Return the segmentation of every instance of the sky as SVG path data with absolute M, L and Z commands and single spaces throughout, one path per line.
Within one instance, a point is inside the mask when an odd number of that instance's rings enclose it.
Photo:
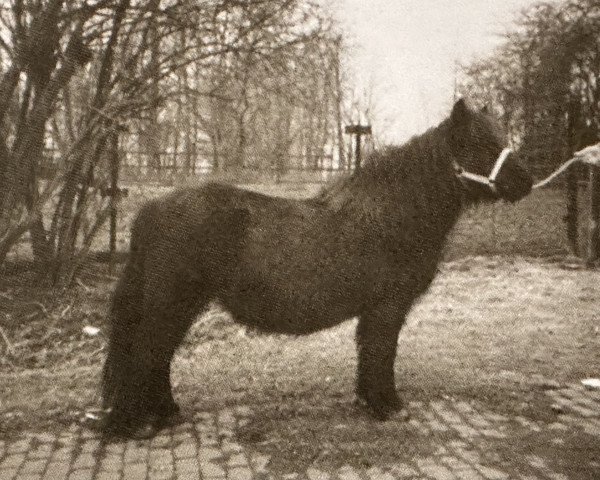
M 450 111 L 453 99 L 456 62 L 466 63 L 470 60 L 490 52 L 501 42 L 500 34 L 506 30 L 517 12 L 535 2 L 531 0 L 333 0 L 328 6 L 339 22 L 350 46 L 348 53 L 348 70 L 360 93 L 370 92 L 372 99 L 372 124 L 377 138 L 390 142 L 401 142 L 439 123 Z

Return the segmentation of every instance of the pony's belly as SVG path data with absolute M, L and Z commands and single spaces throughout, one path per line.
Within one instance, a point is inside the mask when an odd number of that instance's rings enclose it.
M 347 305 L 338 305 L 334 302 L 327 303 L 317 299 L 293 297 L 289 298 L 279 295 L 265 295 L 265 292 L 250 292 L 246 290 L 237 292 L 220 299 L 223 307 L 229 311 L 237 322 L 241 323 L 265 332 L 298 335 L 308 334 L 332 327 L 352 317 L 352 312 L 348 311 Z

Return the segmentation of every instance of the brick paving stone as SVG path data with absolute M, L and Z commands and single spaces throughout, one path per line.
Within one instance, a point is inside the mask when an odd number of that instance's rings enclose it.
M 457 454 L 469 464 L 472 465 L 480 463 L 481 459 L 480 455 L 477 452 L 470 450 L 457 449 Z
M 598 410 L 599 403 L 589 398 L 585 395 L 580 392 L 576 392 L 569 390 L 565 391 L 561 393 L 568 398 L 582 406 L 594 411 L 596 415 L 599 415 Z
M 92 480 L 93 478 L 93 471 L 90 469 L 84 469 L 82 470 L 75 470 L 71 472 L 68 478 L 68 480 Z
M 461 480 L 485 480 L 485 478 L 477 471 L 472 468 L 465 468 L 467 469 L 462 469 L 457 471 L 456 473 L 456 477 Z
M 252 472 L 248 467 L 236 467 L 228 470 L 227 475 L 227 480 L 252 480 L 253 477 Z
M 242 405 L 235 407 L 235 412 L 238 416 L 243 417 L 248 417 L 252 415 L 253 413 L 252 409 L 247 406 Z
M 123 459 L 121 456 L 110 454 L 108 454 L 101 459 L 99 466 L 100 471 L 116 472 L 122 470 L 123 464 Z
M 553 480 L 570 480 L 568 479 L 570 478 L 563 474 L 560 474 L 552 472 L 549 472 L 545 474 L 548 479 Z
M 16 478 L 18 470 L 17 468 L 12 468 L 8 469 L 1 469 L 0 472 L 0 478 L 2 478 L 2 480 L 12 480 Z
M 173 471 L 161 470 L 157 471 L 153 471 L 151 470 L 149 474 L 149 478 L 152 480 L 172 480 L 174 475 Z
M 370 479 L 373 480 L 395 480 L 393 476 L 388 472 L 383 471 L 379 468 L 375 467 L 372 467 L 366 472 Z
M 66 462 L 70 460 L 73 455 L 73 447 L 60 447 L 52 452 L 51 461 L 59 461 Z
M 238 453 L 243 451 L 243 447 L 239 444 L 238 443 L 227 440 L 223 440 L 221 443 L 221 451 L 225 454 L 229 454 Z
M 179 433 L 174 433 L 173 437 L 173 441 L 174 445 L 178 445 L 184 443 L 188 443 L 195 442 L 195 438 L 191 431 L 187 430 L 188 431 L 177 432 Z
M 466 424 L 452 424 L 453 428 L 457 431 L 460 436 L 465 439 L 474 439 L 480 435 L 478 431 L 472 427 Z
M 465 442 L 461 440 L 453 440 L 448 443 L 448 446 L 454 449 L 466 449 L 468 448 L 468 444 Z
M 121 478 L 121 472 L 105 471 L 100 471 L 94 476 L 94 480 L 117 480 Z
M 174 457 L 177 459 L 196 457 L 198 451 L 196 445 L 191 443 L 186 442 L 179 445 L 173 450 Z
M 55 442 L 57 438 L 55 434 L 48 432 L 43 432 L 39 433 L 31 434 L 30 437 L 35 441 L 41 443 L 53 443 Z
M 121 442 L 117 442 L 119 443 L 108 443 L 110 444 L 104 446 L 104 450 L 106 453 L 110 453 L 112 455 L 123 455 L 123 453 L 126 449 L 127 447 L 127 443 Z
M 436 480 L 452 480 L 456 479 L 456 477 L 451 470 L 444 466 L 437 463 L 431 459 L 416 459 L 417 466 L 421 472 L 425 474 L 429 477 Z
M 97 451 L 99 448 L 101 443 L 99 440 L 95 439 L 89 439 L 85 441 L 84 441 L 82 445 L 81 446 L 81 451 L 87 453 L 91 453 Z
M 509 475 L 494 468 L 486 466 L 478 466 L 477 469 L 486 479 L 491 480 L 507 480 L 509 477 Z
M 129 444 L 124 454 L 124 463 L 139 463 L 144 462 L 148 456 L 149 451 L 147 447 L 140 447 L 132 443 L 133 444 Z
M 198 435 L 201 445 L 208 447 L 213 447 L 218 446 L 217 436 L 216 434 L 208 433 L 199 433 Z
M 14 453 L 20 453 L 24 452 L 28 450 L 31 443 L 31 438 L 26 438 L 16 441 L 9 445 L 7 449 L 7 453 L 11 454 Z
M 338 470 L 338 471 L 337 475 L 340 480 L 361 480 L 361 476 L 357 473 L 353 467 L 347 465 L 342 467 Z
M 203 478 L 207 479 L 220 478 L 225 478 L 225 470 L 220 466 L 216 464 L 209 462 L 204 462 L 200 461 L 200 469 Z
M 64 462 L 54 463 L 52 462 L 48 464 L 43 476 L 43 480 L 60 480 L 68 478 L 69 468 L 69 464 Z
M 590 435 L 600 437 L 600 427 L 596 425 L 586 425 L 583 427 L 585 432 Z
M 538 456 L 532 455 L 527 455 L 526 458 L 527 461 L 532 467 L 543 470 L 548 468 L 545 460 L 542 458 Z
M 585 417 L 594 417 L 598 415 L 597 411 L 591 409 L 586 407 L 584 407 L 574 403 L 572 403 L 568 406 L 574 411 Z
M 42 473 L 45 468 L 48 460 L 42 459 L 28 459 L 22 464 L 21 468 L 20 473 Z
M 126 480 L 144 480 L 147 475 L 147 465 L 143 464 L 125 464 L 123 468 L 123 478 Z
M 155 449 L 168 447 L 171 442 L 171 437 L 163 433 L 159 435 L 158 435 L 152 439 L 151 444 L 151 448 Z
M 34 458 L 41 459 L 48 458 L 51 456 L 53 449 L 53 444 L 41 444 L 36 449 L 28 451 L 28 458 Z
M 419 474 L 412 466 L 405 463 L 399 463 L 391 466 L 390 471 L 398 478 L 402 480 L 403 479 L 411 478 Z
M 507 434 L 497 429 L 491 428 L 486 428 L 481 430 L 480 429 L 480 434 L 486 437 L 490 438 L 499 439 L 503 439 L 507 438 Z
M 452 424 L 456 424 L 460 425 L 464 423 L 461 417 L 452 409 L 444 402 L 438 401 L 434 401 L 430 403 L 431 408 L 441 417 L 447 422 Z
M 15 453 L 7 456 L 0 463 L 0 470 L 11 469 L 18 469 L 22 464 L 25 460 L 25 453 Z
M 309 468 L 308 470 L 307 468 L 306 474 L 309 480 L 329 480 L 331 476 L 327 473 L 313 468 Z
M 175 470 L 177 475 L 187 478 L 199 477 L 199 466 L 198 462 L 196 458 L 184 458 L 175 461 Z
M 266 455 L 256 454 L 252 456 L 251 461 L 252 466 L 257 473 L 262 473 L 266 472 L 268 466 L 271 460 L 271 457 Z
M 220 450 L 213 448 L 201 447 L 198 451 L 198 458 L 200 462 L 209 462 L 215 459 L 221 458 L 222 454 Z
M 481 415 L 492 424 L 508 422 L 510 420 L 507 416 L 491 412 L 483 412 Z
M 243 453 L 237 453 L 235 454 L 230 456 L 228 460 L 227 461 L 227 466 L 230 467 L 244 467 L 248 465 L 248 461 L 246 457 Z
M 198 421 L 209 422 L 213 422 L 214 420 L 214 414 L 211 412 L 202 411 L 194 413 L 194 419 Z
M 218 438 L 222 440 L 225 439 L 230 439 L 234 437 L 235 433 L 233 429 L 231 428 L 226 428 L 220 427 L 218 430 Z
M 41 480 L 41 478 L 42 478 L 40 473 L 30 473 L 24 472 L 26 473 L 19 473 L 18 477 L 18 480 Z
M 428 436 L 430 433 L 429 429 L 425 427 L 421 421 L 414 418 L 411 418 L 407 423 L 414 429 L 418 431 L 419 433 L 423 435 Z
M 449 430 L 449 427 L 437 419 L 435 415 L 431 411 L 423 412 L 423 417 L 427 420 L 427 424 L 429 428 L 433 431 L 441 432 L 445 432 Z
M 73 466 L 74 469 L 90 469 L 94 467 L 96 462 L 95 458 L 92 454 L 88 453 L 80 453 L 75 459 Z
M 227 409 L 220 411 L 217 417 L 217 422 L 221 425 L 227 427 L 232 427 L 236 424 L 236 419 L 233 410 Z

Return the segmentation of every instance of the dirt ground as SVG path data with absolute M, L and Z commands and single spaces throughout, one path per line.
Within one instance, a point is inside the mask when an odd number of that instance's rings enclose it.
M 406 402 L 454 399 L 476 402 L 501 415 L 518 415 L 534 421 L 552 422 L 555 415 L 548 398 L 538 392 L 600 375 L 600 271 L 582 269 L 575 263 L 500 257 L 475 257 L 444 263 L 430 291 L 412 311 L 400 336 L 396 372 L 397 387 Z M 240 404 L 248 405 L 258 413 L 240 434 L 241 441 L 274 453 L 290 465 L 308 464 L 318 458 L 321 463 L 390 461 L 427 448 L 427 443 L 404 445 L 398 424 L 375 423 L 352 402 L 356 356 L 353 341 L 354 321 L 312 336 L 297 338 L 259 335 L 234 324 L 227 314 L 215 308 L 197 321 L 177 357 L 173 371 L 176 395 L 186 414 Z M 114 280 L 99 273 L 84 279 L 68 298 L 56 299 L 51 292 L 32 291 L 24 274 L 0 283 L 2 305 L 7 319 L 0 368 L 0 437 L 10 437 L 24 430 L 58 429 L 78 420 L 86 409 L 97 406 L 99 372 L 104 353 L 104 315 Z M 589 461 L 589 452 L 596 448 L 580 437 L 565 445 L 574 461 Z M 101 328 L 98 335 L 90 337 L 81 330 L 85 325 Z M 543 440 L 531 438 L 532 451 L 545 449 Z M 502 445 L 506 455 L 511 455 L 511 444 Z

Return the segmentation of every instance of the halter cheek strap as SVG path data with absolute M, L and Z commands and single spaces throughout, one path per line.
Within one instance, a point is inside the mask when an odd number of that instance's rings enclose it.
M 497 192 L 495 184 L 496 179 L 507 159 L 512 152 L 512 150 L 506 147 L 500 154 L 489 176 L 488 177 L 481 175 L 465 171 L 455 160 L 454 165 L 455 169 L 460 180 L 465 180 L 472 181 L 486 186 L 495 193 Z

